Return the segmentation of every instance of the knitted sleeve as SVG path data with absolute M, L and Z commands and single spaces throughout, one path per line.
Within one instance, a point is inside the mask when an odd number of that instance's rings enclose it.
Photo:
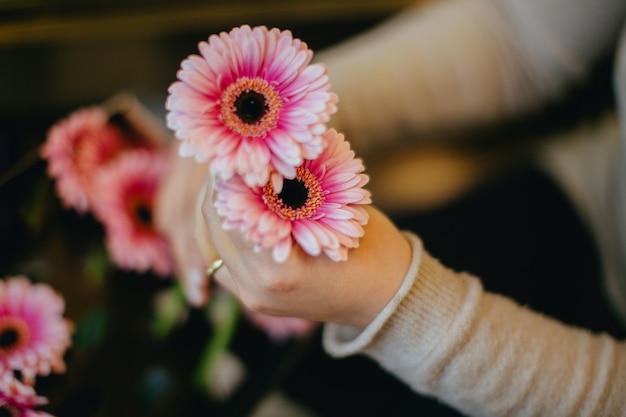
M 376 146 L 404 138 L 483 124 L 536 109 L 548 100 L 555 99 L 576 81 L 581 81 L 598 58 L 610 50 L 626 15 L 626 3 L 622 0 L 458 0 L 438 0 L 418 4 L 370 31 L 317 54 L 316 59 L 327 64 L 332 87 L 340 99 L 338 112 L 331 121 L 338 130 L 346 134 L 358 152 L 369 152 Z
M 482 416 L 626 416 L 626 344 L 603 334 L 594 334 L 578 328 L 567 326 L 523 307 L 504 297 L 483 291 L 480 281 L 470 275 L 449 270 L 423 250 L 417 237 L 407 234 L 414 251 L 411 267 L 397 294 L 375 320 L 363 330 L 328 323 L 324 330 L 324 346 L 329 353 L 339 357 L 357 353 L 368 355 L 419 393 L 434 396 L 469 415 Z

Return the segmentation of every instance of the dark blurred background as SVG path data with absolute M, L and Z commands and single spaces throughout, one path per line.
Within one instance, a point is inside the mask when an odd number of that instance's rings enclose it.
M 72 0 L 0 0 L 0 112 L 7 113 L 56 110 L 61 107 L 72 107 L 81 103 L 97 101 L 121 89 L 131 89 L 160 110 L 166 94 L 166 88 L 173 80 L 181 60 L 189 54 L 197 51 L 197 43 L 210 35 L 242 24 L 274 26 L 289 29 L 316 50 L 364 29 L 412 2 L 408 0 L 348 0 L 339 2 L 330 0 L 302 1 L 267 0 L 263 1 L 227 0 L 96 0 L 87 2 Z

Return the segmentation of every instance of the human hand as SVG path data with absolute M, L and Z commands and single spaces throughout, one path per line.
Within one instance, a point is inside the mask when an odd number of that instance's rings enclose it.
M 178 155 L 179 142 L 177 141 L 171 145 L 171 161 L 170 170 L 159 191 L 155 208 L 155 220 L 157 228 L 166 235 L 171 245 L 174 259 L 176 272 L 180 280 L 186 297 L 189 303 L 195 306 L 200 306 L 206 302 L 209 296 L 209 281 L 205 273 L 204 261 L 195 240 L 196 224 L 195 213 L 199 195 L 208 172 L 208 164 L 201 164 L 190 158 L 183 158 Z M 209 241 L 204 241 L 202 250 L 206 256 L 218 257 L 217 253 Z
M 220 257 L 225 264 L 215 272 L 214 277 L 224 287 L 233 293 L 245 306 L 254 311 L 270 315 L 299 317 L 315 321 L 339 323 L 363 328 L 375 318 L 397 291 L 408 269 L 411 258 L 411 249 L 406 239 L 390 220 L 374 207 L 368 206 L 370 218 L 358 248 L 351 249 L 346 261 L 335 262 L 323 255 L 313 257 L 307 254 L 296 245 L 287 260 L 281 265 L 274 260 L 270 251 L 255 251 L 252 244 L 238 231 L 224 231 L 222 221 L 214 206 L 214 191 L 210 177 L 202 191 L 201 203 L 197 205 L 196 218 L 198 245 L 203 248 L 201 252 L 207 266 Z

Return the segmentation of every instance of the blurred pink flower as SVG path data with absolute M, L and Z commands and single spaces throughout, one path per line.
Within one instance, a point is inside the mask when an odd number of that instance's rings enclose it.
M 42 147 L 41 152 L 42 157 L 48 161 L 48 174 L 56 180 L 56 189 L 61 201 L 65 207 L 72 207 L 80 212 L 86 212 L 90 207 L 93 174 L 116 156 L 125 146 L 122 132 L 108 122 L 109 117 L 106 111 L 100 107 L 90 107 L 77 110 L 64 119 L 60 120 L 49 129 L 46 141 Z
M 12 372 L 8 371 L 0 375 L 0 410 L 4 410 L 0 415 L 5 415 L 13 417 L 51 417 L 51 415 L 42 411 L 33 410 L 35 408 L 45 404 L 49 401 L 44 397 L 38 396 L 32 386 L 25 385 L 15 378 Z
M 47 375 L 51 372 L 61 373 L 65 371 L 64 354 L 71 344 L 71 333 L 73 329 L 71 322 L 63 318 L 65 306 L 64 299 L 50 287 L 45 284 L 32 284 L 25 276 L 16 276 L 0 281 L 0 374 L 15 370 L 19 370 L 26 381 L 32 381 L 36 375 Z
M 105 227 L 107 248 L 111 261 L 120 268 L 140 272 L 151 271 L 160 276 L 167 276 L 172 273 L 174 268 L 170 245 L 167 239 L 155 226 L 153 217 L 156 194 L 168 167 L 167 153 L 155 150 L 138 149 L 123 153 L 102 170 L 95 180 L 95 191 L 93 205 L 94 214 Z
M 278 343 L 286 341 L 292 338 L 304 337 L 312 333 L 318 326 L 319 323 L 304 319 L 292 317 L 286 317 L 272 316 L 245 309 L 245 316 L 252 324 L 265 332 L 271 340 Z
M 324 136 L 327 146 L 316 160 L 306 160 L 297 170 L 296 179 L 286 179 L 277 174 L 272 175 L 271 181 L 260 187 L 248 187 L 238 175 L 227 180 L 221 179 L 216 180 L 217 200 L 215 204 L 219 214 L 224 217 L 224 228 L 228 230 L 239 229 L 252 242 L 257 250 L 272 248 L 274 260 L 284 262 L 290 254 L 293 238 L 307 254 L 316 256 L 323 252 L 331 259 L 337 261 L 346 259 L 348 248 L 358 247 L 358 240 L 364 233 L 363 226 L 368 222 L 368 213 L 361 205 L 371 203 L 370 193 L 362 187 L 370 180 L 363 172 L 364 168 L 361 160 L 354 157 L 354 153 L 342 135 L 331 129 Z
M 168 111 L 167 124 L 183 142 L 180 151 L 182 156 L 194 156 L 198 162 L 210 161 L 213 172 L 227 179 L 237 172 L 249 186 L 261 186 L 267 182 L 273 168 L 287 178 L 295 178 L 295 167 L 300 165 L 304 159 L 314 159 L 320 154 L 324 146 L 322 138 L 326 123 L 336 110 L 337 96 L 331 92 L 326 68 L 321 64 L 309 64 L 313 53 L 303 41 L 292 37 L 291 32 L 246 25 L 209 37 L 208 42 L 199 43 L 200 55 L 191 55 L 183 61 L 177 76 L 179 80 L 170 86 L 166 107 Z

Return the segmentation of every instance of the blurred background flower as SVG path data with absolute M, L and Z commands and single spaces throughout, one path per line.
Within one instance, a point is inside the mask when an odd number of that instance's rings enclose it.
M 95 106 L 78 110 L 56 123 L 51 127 L 46 141 L 42 147 L 41 154 L 48 162 L 48 174 L 56 180 L 57 194 L 66 207 L 71 207 L 80 212 L 86 212 L 90 207 L 90 202 L 93 192 L 93 179 L 96 173 L 112 159 L 126 146 L 120 130 L 109 122 L 109 116 L 103 107 Z
M 256 326 L 264 330 L 272 340 L 278 343 L 285 342 L 293 338 L 308 337 L 320 324 L 309 320 L 293 317 L 284 317 L 272 316 L 248 310 L 245 313 L 246 318 Z
M 60 373 L 65 372 L 64 354 L 71 344 L 71 333 L 73 329 L 73 324 L 63 317 L 65 306 L 63 297 L 46 284 L 31 284 L 30 280 L 24 276 L 14 276 L 0 281 L 0 374 L 18 371 L 26 381 L 32 384 L 37 375 L 45 376 L 53 372 Z
M 93 208 L 96 218 L 102 222 L 105 228 L 107 249 L 112 262 L 119 268 L 141 272 L 153 271 L 157 276 L 166 277 L 172 275 L 174 266 L 170 247 L 166 237 L 157 230 L 153 221 L 155 200 L 160 184 L 168 169 L 168 153 L 145 149 L 125 152 L 97 173 L 97 177 L 94 181 L 94 191 Z

